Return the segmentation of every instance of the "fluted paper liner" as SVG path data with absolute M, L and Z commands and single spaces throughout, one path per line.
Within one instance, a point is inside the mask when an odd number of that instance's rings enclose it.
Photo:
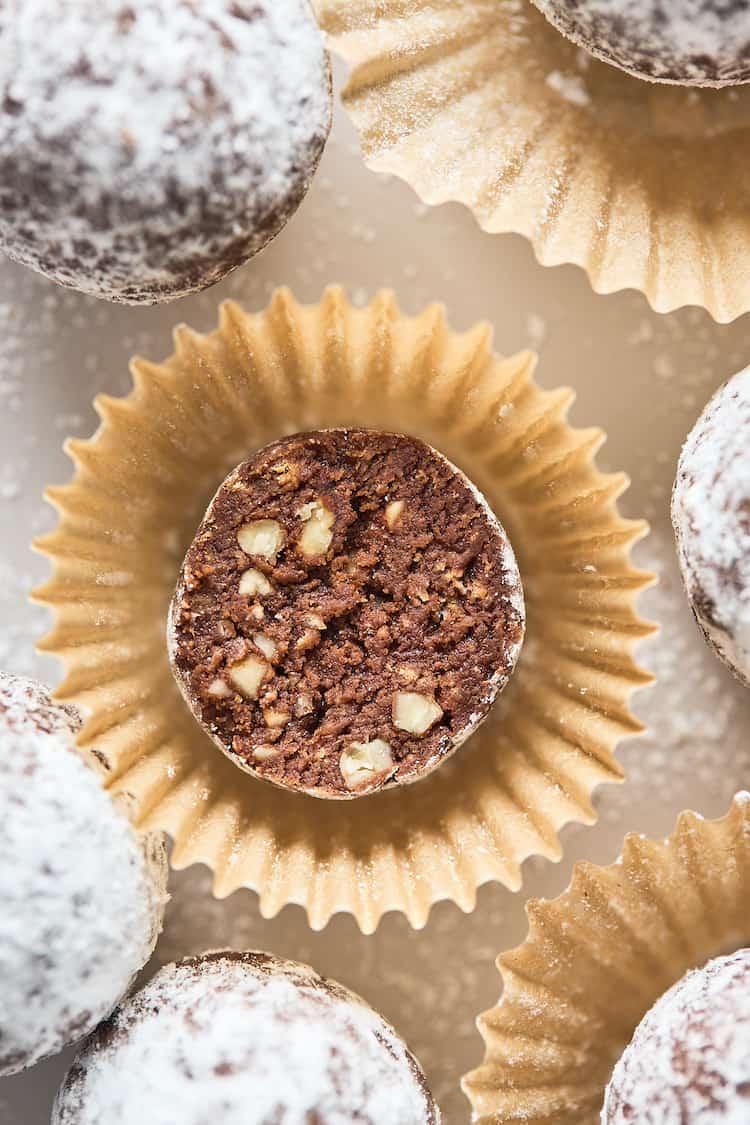
M 529 935 L 523 944 L 497 960 L 504 986 L 500 1004 L 480 1017 L 479 1026 L 487 1046 L 483 1064 L 463 1080 L 464 1089 L 471 1101 L 477 1122 L 496 1125 L 599 1125 L 605 1090 L 613 1068 L 642 1018 L 660 996 L 693 967 L 750 941 L 750 793 L 741 793 L 723 819 L 709 822 L 690 810 L 680 815 L 674 834 L 665 840 L 650 840 L 633 833 L 626 838 L 621 860 L 607 868 L 579 862 L 568 890 L 555 900 L 528 903 Z
M 76 702 L 87 716 L 80 740 L 108 767 L 107 785 L 134 795 L 141 825 L 167 830 L 174 838 L 173 863 L 180 868 L 200 860 L 212 867 L 219 897 L 245 886 L 259 891 L 262 914 L 270 917 L 288 902 L 302 904 L 317 929 L 336 911 L 351 911 L 364 931 L 373 931 L 384 911 L 401 910 L 416 928 L 425 924 L 432 903 L 448 898 L 470 911 L 479 885 L 493 879 L 517 890 L 524 858 L 534 854 L 560 858 L 559 828 L 568 821 L 594 823 L 591 793 L 597 784 L 623 777 L 612 751 L 620 738 L 641 729 L 628 707 L 631 691 L 651 678 L 634 663 L 633 646 L 651 630 L 634 609 L 634 599 L 649 578 L 632 566 L 628 552 L 646 525 L 620 518 L 615 500 L 627 484 L 623 475 L 602 475 L 592 463 L 602 432 L 572 429 L 564 419 L 573 394 L 566 388 L 543 392 L 532 379 L 533 357 L 528 352 L 505 360 L 493 354 L 486 324 L 459 335 L 448 328 L 438 305 L 408 319 L 385 291 L 365 310 L 351 307 L 339 289 L 329 289 L 317 306 L 302 307 L 283 289 L 263 312 L 251 316 L 232 303 L 222 305 L 218 330 L 202 337 L 183 326 L 176 331 L 176 353 L 163 364 L 133 360 L 134 389 L 126 398 L 97 397 L 101 426 L 92 440 L 66 444 L 76 468 L 73 483 L 47 491 L 60 516 L 59 527 L 36 544 L 54 563 L 52 578 L 35 596 L 54 610 L 54 626 L 40 648 L 61 658 L 67 671 L 58 697 Z M 182 557 L 218 484 L 233 466 L 283 433 L 328 426 L 363 425 L 410 432 L 437 447 L 476 482 L 506 526 L 518 558 L 527 601 L 527 639 L 516 674 L 487 721 L 450 762 L 416 785 L 350 802 L 324 802 L 273 787 L 241 772 L 216 749 L 189 713 L 169 672 L 164 623 Z
M 359 132 L 364 158 L 372 169 L 402 177 L 428 205 L 454 201 L 467 205 L 486 232 L 516 232 L 529 238 L 542 265 L 573 263 L 585 268 L 596 292 L 607 293 L 625 288 L 641 289 L 656 310 L 664 313 L 686 304 L 704 306 L 718 321 L 727 322 L 750 310 L 750 86 L 701 90 L 648 83 L 587 56 L 551 26 L 529 0 L 316 0 L 317 13 L 332 48 L 353 67 L 343 100 Z

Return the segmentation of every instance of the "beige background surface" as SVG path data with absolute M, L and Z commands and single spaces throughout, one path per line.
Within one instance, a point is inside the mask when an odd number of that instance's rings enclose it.
M 128 388 L 127 357 L 135 351 L 157 360 L 170 353 L 170 327 L 183 319 L 199 329 L 214 326 L 218 301 L 230 294 L 251 309 L 261 307 L 276 284 L 289 284 L 301 299 L 316 300 L 326 282 L 342 282 L 355 301 L 365 301 L 382 285 L 394 287 L 405 310 L 413 313 L 429 300 L 441 299 L 458 329 L 484 318 L 494 325 L 497 350 L 508 353 L 531 344 L 540 352 L 539 381 L 546 387 L 569 383 L 579 392 L 571 420 L 578 425 L 601 424 L 611 436 L 599 460 L 606 469 L 625 469 L 634 480 L 622 509 L 651 519 L 654 534 L 638 549 L 638 561 L 659 571 L 662 583 L 642 597 L 641 609 L 664 626 L 659 637 L 642 646 L 642 659 L 660 676 L 657 685 L 638 696 L 637 707 L 650 732 L 621 749 L 629 784 L 599 791 L 599 825 L 565 830 L 563 863 L 529 862 L 521 895 L 486 885 L 473 915 L 466 917 L 451 903 L 436 907 L 425 930 L 415 935 L 400 917 L 388 916 L 373 937 L 363 938 L 350 918 L 338 918 L 321 934 L 310 934 L 301 911 L 291 906 L 272 922 L 260 919 L 254 894 L 245 891 L 220 904 L 210 898 L 206 871 L 197 869 L 172 877 L 172 899 L 156 962 L 212 947 L 262 948 L 310 962 L 367 997 L 395 1024 L 421 1059 L 444 1111 L 446 1125 L 459 1125 L 470 1116 L 457 1079 L 483 1055 L 473 1018 L 497 999 L 496 953 L 525 936 L 524 900 L 530 895 L 554 895 L 566 885 L 574 859 L 613 860 L 628 828 L 659 835 L 671 830 L 677 811 L 689 805 L 712 817 L 724 812 L 734 790 L 750 785 L 750 697 L 704 649 L 677 581 L 668 518 L 669 493 L 681 441 L 715 386 L 750 360 L 748 318 L 722 328 L 697 309 L 656 317 L 638 293 L 597 298 L 577 268 L 541 269 L 523 239 L 482 235 L 467 212 L 452 206 L 427 211 L 404 185 L 376 177 L 363 167 L 351 127 L 340 113 L 314 188 L 298 214 L 272 246 L 233 277 L 199 297 L 154 309 L 126 309 L 64 292 L 11 263 L 0 263 L 0 667 L 56 682 L 59 672 L 53 662 L 34 657 L 33 644 L 45 629 L 46 614 L 26 604 L 27 590 L 46 574 L 46 564 L 29 552 L 29 539 L 54 521 L 40 497 L 45 484 L 67 480 L 70 466 L 60 447 L 67 434 L 90 435 L 96 423 L 90 402 L 95 392 L 124 393 Z M 44 1125 L 65 1065 L 64 1056 L 0 1084 L 0 1125 Z

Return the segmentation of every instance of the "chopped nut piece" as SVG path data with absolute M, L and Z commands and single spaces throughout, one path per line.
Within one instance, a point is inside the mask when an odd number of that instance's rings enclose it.
M 295 488 L 299 482 L 299 467 L 285 460 L 274 463 L 270 468 L 276 477 L 280 485 L 288 485 Z
M 265 616 L 264 610 L 262 606 L 256 605 L 251 608 L 249 615 L 253 620 L 259 621 L 263 620 Z
M 284 711 L 271 708 L 267 708 L 263 712 L 264 721 L 266 725 L 272 728 L 278 728 L 283 727 L 291 720 L 291 716 L 289 712 Z
M 316 647 L 320 640 L 320 635 L 316 630 L 308 629 L 295 641 L 295 648 L 300 651 L 304 652 Z
M 376 776 L 392 769 L 394 765 L 390 744 L 381 739 L 375 739 L 365 743 L 353 742 L 341 755 L 339 765 L 345 783 L 349 789 L 356 789 L 374 780 Z
M 420 735 L 426 733 L 443 715 L 442 709 L 432 697 L 416 692 L 399 692 L 394 695 L 392 709 L 393 723 L 398 728 L 407 732 Z
M 257 745 L 253 750 L 253 755 L 256 760 L 265 761 L 279 754 L 280 748 L 269 744 Z
M 261 633 L 256 633 L 252 635 L 252 639 L 255 644 L 266 657 L 270 660 L 276 655 L 277 647 L 275 643 L 272 639 Z
M 241 576 L 239 586 L 239 594 L 252 596 L 259 595 L 263 596 L 272 593 L 273 587 L 267 577 L 260 571 L 254 568 L 248 568 Z
M 299 541 L 299 548 L 304 555 L 309 557 L 325 553 L 328 549 L 333 538 L 332 529 L 335 519 L 334 514 L 320 501 L 315 501 L 304 505 L 299 509 L 298 514 L 305 523 Z
M 284 544 L 285 536 L 283 528 L 276 520 L 266 519 L 261 519 L 242 525 L 237 533 L 237 538 L 240 548 L 247 554 L 269 559 L 274 563 Z
M 223 679 L 217 678 L 212 681 L 207 689 L 209 695 L 217 697 L 225 697 L 231 694 L 231 690 Z
M 267 662 L 254 655 L 251 655 L 244 660 L 228 668 L 228 674 L 230 678 L 244 695 L 251 699 L 257 699 L 260 687 L 270 669 Z
M 389 529 L 393 531 L 401 516 L 405 505 L 403 500 L 396 500 L 387 504 L 385 510 L 385 521 Z
M 403 666 L 397 669 L 397 674 L 401 680 L 407 683 L 413 683 L 418 677 L 418 670 L 408 666 Z
M 310 696 L 305 693 L 300 693 L 297 698 L 294 705 L 294 712 L 297 717 L 302 717 L 313 712 L 314 709 L 313 702 Z
M 326 630 L 326 623 L 320 615 L 315 613 L 311 613 L 306 616 L 306 623 L 313 628 L 321 630 Z

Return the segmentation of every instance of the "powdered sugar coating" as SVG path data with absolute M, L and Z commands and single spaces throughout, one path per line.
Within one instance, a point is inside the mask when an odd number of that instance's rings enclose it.
M 639 77 L 654 81 L 689 85 L 718 87 L 750 81 L 750 3 L 746 0 L 533 0 L 544 14 L 562 33 L 599 58 Z
M 134 304 L 170 299 L 207 287 L 259 251 L 282 228 L 305 194 L 325 144 L 331 121 L 330 66 L 307 0 L 47 0 L 0 4 L 0 246 L 8 255 L 59 282 L 96 296 Z
M 126 1002 L 83 1048 L 58 1095 L 51 1125 L 174 1125 L 214 1125 L 352 1125 L 439 1125 L 439 1113 L 428 1091 L 421 1070 L 391 1027 L 364 1002 L 336 983 L 325 980 L 308 967 L 260 953 L 216 953 L 164 967 L 144 989 Z
M 736 675 L 746 683 L 750 682 L 750 367 L 728 381 L 710 401 L 688 437 L 680 457 L 672 500 L 672 517 L 682 575 L 693 610 L 707 640 Z
M 41 685 L 0 672 L 0 981 L 0 1075 L 17 1072 L 84 1036 L 112 1011 L 152 952 L 161 925 L 166 897 L 166 860 L 160 836 L 141 841 L 72 747 L 80 721 L 72 709 L 58 706 Z
M 641 1022 L 614 1071 L 606 1092 L 602 1118 L 603 1125 L 736 1125 L 746 1125 L 750 1117 L 750 950 L 744 950 L 712 961 L 703 968 L 688 973 L 659 1000 Z

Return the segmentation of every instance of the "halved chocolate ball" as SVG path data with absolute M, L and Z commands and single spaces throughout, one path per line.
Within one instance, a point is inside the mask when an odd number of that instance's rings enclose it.
M 230 475 L 218 491 L 184 561 L 169 618 L 169 647 L 177 682 L 192 711 L 219 747 L 244 769 L 277 784 L 325 798 L 350 798 L 419 779 L 440 764 L 476 729 L 515 666 L 524 634 L 524 603 L 518 570 L 507 535 L 483 499 L 462 473 L 432 448 L 412 437 L 360 429 L 335 429 L 293 436 L 262 449 Z

